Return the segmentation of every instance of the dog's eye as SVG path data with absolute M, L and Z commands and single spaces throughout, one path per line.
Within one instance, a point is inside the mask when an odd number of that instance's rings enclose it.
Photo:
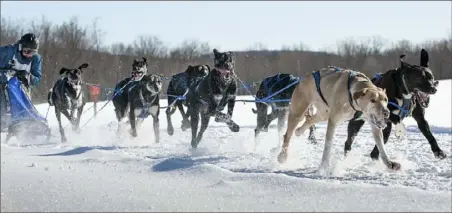
M 374 103 L 377 101 L 375 99 L 371 99 L 371 102 Z

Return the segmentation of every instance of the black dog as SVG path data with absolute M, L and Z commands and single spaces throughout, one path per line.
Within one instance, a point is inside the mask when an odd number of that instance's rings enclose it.
M 174 135 L 174 128 L 171 119 L 171 115 L 175 113 L 177 106 L 183 118 L 181 127 L 183 132 L 190 127 L 189 114 L 184 112 L 183 105 L 187 106 L 187 102 L 183 99 L 178 99 L 178 97 L 185 97 L 188 92 L 190 85 L 200 80 L 204 77 L 207 76 L 210 71 L 210 67 L 207 65 L 201 65 L 193 66 L 189 65 L 185 72 L 180 73 L 173 75 L 167 89 L 168 101 L 168 108 L 166 109 L 167 121 L 168 125 L 167 127 L 167 131 L 169 135 Z
M 373 78 L 372 80 L 375 85 L 386 90 L 389 102 L 395 103 L 396 106 L 388 103 L 388 108 L 391 112 L 387 126 L 383 131 L 384 143 L 388 141 L 389 136 L 391 132 L 392 124 L 397 125 L 403 125 L 402 120 L 411 114 L 416 121 L 420 130 L 426 138 L 430 144 L 432 151 L 437 158 L 443 159 L 447 156 L 439 147 L 436 140 L 432 134 L 428 123 L 425 118 L 425 109 L 428 105 L 428 96 L 436 93 L 438 82 L 434 80 L 434 76 L 428 66 L 429 57 L 427 52 L 423 48 L 421 51 L 420 66 L 408 64 L 402 60 L 405 55 L 401 55 L 401 67 L 397 69 L 388 71 L 379 78 Z M 348 135 L 344 150 L 346 155 L 351 149 L 351 146 L 355 137 L 365 122 L 365 121 L 357 119 L 349 122 L 348 127 Z M 377 160 L 379 156 L 379 152 L 376 145 L 370 154 L 372 159 Z
M 278 118 L 278 132 L 281 132 L 285 122 L 287 121 L 287 117 L 290 104 L 290 100 L 293 92 L 299 80 L 294 76 L 290 74 L 279 73 L 275 75 L 265 78 L 260 85 L 258 90 L 255 96 L 260 99 L 270 96 L 281 90 L 283 90 L 270 98 L 270 100 L 275 100 L 275 102 L 268 103 L 256 102 L 256 106 L 257 110 L 252 109 L 253 113 L 257 114 L 257 126 L 255 129 L 255 139 L 260 132 L 267 132 L 269 124 L 275 119 Z M 315 132 L 315 126 L 310 126 L 310 133 L 308 138 L 312 143 L 316 143 Z M 306 114 L 306 120 L 313 115 L 313 107 L 311 106 Z M 267 114 L 268 106 L 269 104 L 272 110 L 270 114 Z
M 66 76 L 56 81 L 54 85 L 48 94 L 48 102 L 50 106 L 55 106 L 55 112 L 59 125 L 59 129 L 61 137 L 62 143 L 67 141 L 63 127 L 61 123 L 61 112 L 70 121 L 72 125 L 72 129 L 75 131 L 79 131 L 79 127 L 80 119 L 86 101 L 83 96 L 82 77 L 83 69 L 88 67 L 87 63 L 82 64 L 82 65 L 75 69 L 62 68 L 60 71 L 60 75 L 65 74 Z M 74 114 L 77 109 L 77 116 L 75 119 Z M 68 110 L 71 110 L 69 115 Z
M 226 123 L 232 132 L 238 132 L 240 128 L 232 119 L 232 115 L 235 104 L 235 100 L 237 93 L 237 83 L 234 77 L 234 54 L 231 52 L 220 52 L 216 49 L 214 49 L 214 69 L 210 71 L 208 75 L 196 83 L 190 86 L 189 93 L 187 94 L 188 108 L 188 112 L 190 116 L 192 135 L 192 139 L 191 144 L 193 148 L 197 147 L 202 138 L 203 134 L 207 128 L 211 116 L 216 116 L 215 121 Z M 199 114 L 201 114 L 201 128 L 198 134 L 197 133 L 199 120 Z M 221 112 L 225 107 L 227 103 L 228 109 L 226 114 Z
M 141 80 L 137 81 L 128 81 L 131 83 L 122 83 L 126 80 L 119 82 L 116 86 L 116 88 L 120 88 L 115 95 L 112 100 L 115 108 L 115 112 L 118 122 L 118 137 L 122 128 L 123 120 L 127 116 L 131 126 L 129 132 L 133 137 L 137 137 L 137 127 L 139 128 L 144 119 L 151 115 L 153 118 L 153 124 L 155 139 L 158 144 L 160 139 L 159 134 L 159 119 L 158 117 L 160 112 L 159 105 L 159 95 L 162 89 L 162 77 L 159 75 L 152 74 L 142 76 Z

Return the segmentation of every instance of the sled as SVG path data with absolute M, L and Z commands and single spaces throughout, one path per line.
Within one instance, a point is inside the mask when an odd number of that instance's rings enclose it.
M 25 91 L 24 87 L 16 74 L 13 76 L 6 76 L 8 77 L 6 88 L 0 88 L 3 90 L 0 99 L 1 104 L 6 105 L 6 112 L 1 114 L 1 132 L 7 132 L 5 144 L 14 136 L 20 141 L 24 141 L 35 140 L 39 137 L 44 137 L 47 142 L 50 138 L 51 134 L 47 121 L 36 109 L 32 103 L 30 98 Z M 1 72 L 7 74 L 3 71 Z

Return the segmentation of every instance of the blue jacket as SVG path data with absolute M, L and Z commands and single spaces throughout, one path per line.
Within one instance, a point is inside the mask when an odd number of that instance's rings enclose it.
M 8 67 L 8 62 L 13 59 L 14 55 L 15 55 L 18 62 L 22 64 L 30 64 L 31 62 L 30 74 L 31 72 L 30 80 L 29 84 L 33 86 L 38 85 L 40 81 L 42 76 L 41 65 L 42 64 L 40 55 L 36 53 L 31 59 L 23 57 L 20 51 L 19 52 L 19 48 L 18 43 L 14 44 L 3 46 L 0 47 L 0 68 Z M 6 82 L 6 76 L 2 73 L 1 76 L 0 81 L 2 82 Z

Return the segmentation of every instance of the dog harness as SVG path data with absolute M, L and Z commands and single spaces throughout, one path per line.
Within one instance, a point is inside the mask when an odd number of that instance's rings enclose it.
M 263 83 L 264 83 L 264 90 L 268 93 L 266 94 L 271 94 L 272 92 L 273 87 L 280 82 L 290 77 L 289 75 L 286 76 L 281 78 L 281 73 L 278 73 L 276 76 L 276 82 L 274 83 L 269 87 L 268 84 L 271 79 L 272 81 L 272 78 L 266 78 Z
M 352 96 L 350 92 L 350 88 L 352 81 L 356 75 L 356 71 L 350 71 L 349 73 L 347 89 L 348 89 L 349 102 L 351 106 L 356 112 L 351 120 L 355 120 L 359 118 L 362 114 L 362 111 L 357 110 L 354 106 L 353 104 L 353 100 Z M 321 91 L 320 86 L 320 81 L 321 79 L 320 74 L 318 69 L 317 71 L 316 71 L 312 73 L 315 80 L 316 87 L 317 91 L 324 102 L 328 107 L 328 104 Z M 329 67 L 335 69 L 335 72 L 339 72 L 341 69 L 337 67 Z

